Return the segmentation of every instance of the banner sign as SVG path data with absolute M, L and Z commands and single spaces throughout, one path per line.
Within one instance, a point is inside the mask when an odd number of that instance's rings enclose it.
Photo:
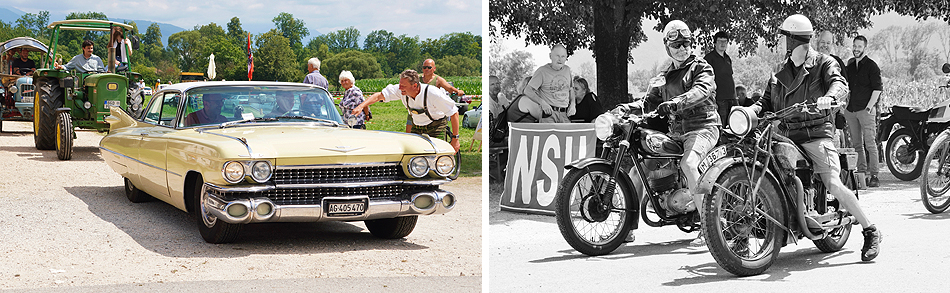
M 504 190 L 500 204 L 502 210 L 526 212 L 554 215 L 554 198 L 561 180 L 566 173 L 564 166 L 581 158 L 591 157 L 595 156 L 596 138 L 593 123 L 510 123 L 509 150 Z

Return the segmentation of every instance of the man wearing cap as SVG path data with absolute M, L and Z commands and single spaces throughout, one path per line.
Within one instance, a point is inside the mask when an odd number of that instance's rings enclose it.
M 571 123 L 569 117 L 575 114 L 575 105 L 573 97 L 572 84 L 572 76 L 570 68 L 565 64 L 568 56 L 565 48 L 562 44 L 553 46 L 549 55 L 551 62 L 537 69 L 524 90 L 524 95 L 529 99 L 540 105 L 542 112 L 541 123 Z
M 781 26 L 780 33 L 784 35 L 788 59 L 782 66 L 780 71 L 772 76 L 767 85 L 763 96 L 750 108 L 757 113 L 761 111 L 777 111 L 802 102 L 817 103 L 820 111 L 816 113 L 800 112 L 782 119 L 778 132 L 792 140 L 804 150 L 813 164 L 814 173 L 819 175 L 831 194 L 840 202 L 844 209 L 850 212 L 863 227 L 864 243 L 861 256 L 862 261 L 870 261 L 879 254 L 881 234 L 864 213 L 854 193 L 843 184 L 839 176 L 840 170 L 839 156 L 831 138 L 834 128 L 831 107 L 834 101 L 844 101 L 849 91 L 836 61 L 828 55 L 812 50 L 809 44 L 813 31 L 810 20 L 803 15 L 797 14 L 787 17 Z
M 220 114 L 223 106 L 223 101 L 224 97 L 220 94 L 204 94 L 202 97 L 202 102 L 203 108 L 188 115 L 185 119 L 184 126 L 194 126 L 206 124 L 215 124 L 229 121 L 228 119 Z
M 734 89 L 735 85 L 731 58 L 726 52 L 731 37 L 726 31 L 719 31 L 714 36 L 714 50 L 706 54 L 704 58 L 712 67 L 714 72 L 716 83 L 716 101 L 718 108 L 718 112 L 721 118 L 727 118 L 728 114 L 732 107 L 738 105 L 736 94 Z
M 671 117 L 670 134 L 671 138 L 683 143 L 685 152 L 680 162 L 680 168 L 686 178 L 686 183 L 693 200 L 693 207 L 698 209 L 702 206 L 703 195 L 696 190 L 700 176 L 698 168 L 700 161 L 716 144 L 720 135 L 719 128 L 721 124 L 715 100 L 716 85 L 713 69 L 706 61 L 693 53 L 694 35 L 684 22 L 674 19 L 666 25 L 664 31 L 664 46 L 671 62 L 665 65 L 659 74 L 650 80 L 650 88 L 644 100 L 644 111 L 651 111 L 655 109 L 658 114 Z M 705 240 L 701 232 L 694 241 L 689 244 L 692 246 L 705 246 Z M 622 111 L 629 111 L 631 104 L 620 105 Z M 632 241 L 632 229 L 626 240 Z

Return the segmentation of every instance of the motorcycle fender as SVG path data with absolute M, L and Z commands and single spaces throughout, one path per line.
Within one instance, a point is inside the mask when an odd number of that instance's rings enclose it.
M 887 141 L 892 131 L 893 125 L 898 123 L 897 118 L 894 114 L 889 117 L 884 119 L 880 122 L 880 126 L 878 130 L 878 135 L 877 142 L 883 142 Z
M 726 157 L 714 162 L 713 165 L 702 174 L 699 180 L 697 191 L 702 194 L 710 194 L 713 186 L 717 180 L 726 169 L 734 165 L 748 163 L 752 162 L 752 160 L 748 158 L 734 157 Z
M 594 157 L 588 158 L 582 158 L 567 164 L 563 167 L 566 169 L 580 169 L 585 168 L 591 165 L 597 164 L 601 164 L 612 165 L 612 162 L 602 158 Z

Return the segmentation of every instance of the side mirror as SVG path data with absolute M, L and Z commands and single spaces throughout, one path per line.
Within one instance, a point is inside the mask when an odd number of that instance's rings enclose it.
M 942 67 L 942 71 L 946 74 L 950 74 L 950 63 L 944 63 Z
M 134 50 L 138 50 L 140 46 L 140 41 L 138 36 L 134 36 L 134 34 L 130 39 L 133 51 Z

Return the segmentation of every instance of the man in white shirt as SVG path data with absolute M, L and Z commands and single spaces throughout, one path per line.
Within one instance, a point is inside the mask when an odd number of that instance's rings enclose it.
M 421 134 L 427 134 L 431 137 L 442 137 L 450 119 L 453 134 L 451 144 L 457 153 L 459 149 L 459 113 L 454 101 L 447 97 L 443 91 L 431 85 L 421 84 L 419 74 L 413 70 L 407 70 L 401 73 L 398 85 L 389 85 L 380 92 L 374 94 L 352 110 L 353 115 L 358 115 L 366 107 L 380 101 L 385 102 L 400 100 L 407 109 L 412 119 L 412 133 Z

